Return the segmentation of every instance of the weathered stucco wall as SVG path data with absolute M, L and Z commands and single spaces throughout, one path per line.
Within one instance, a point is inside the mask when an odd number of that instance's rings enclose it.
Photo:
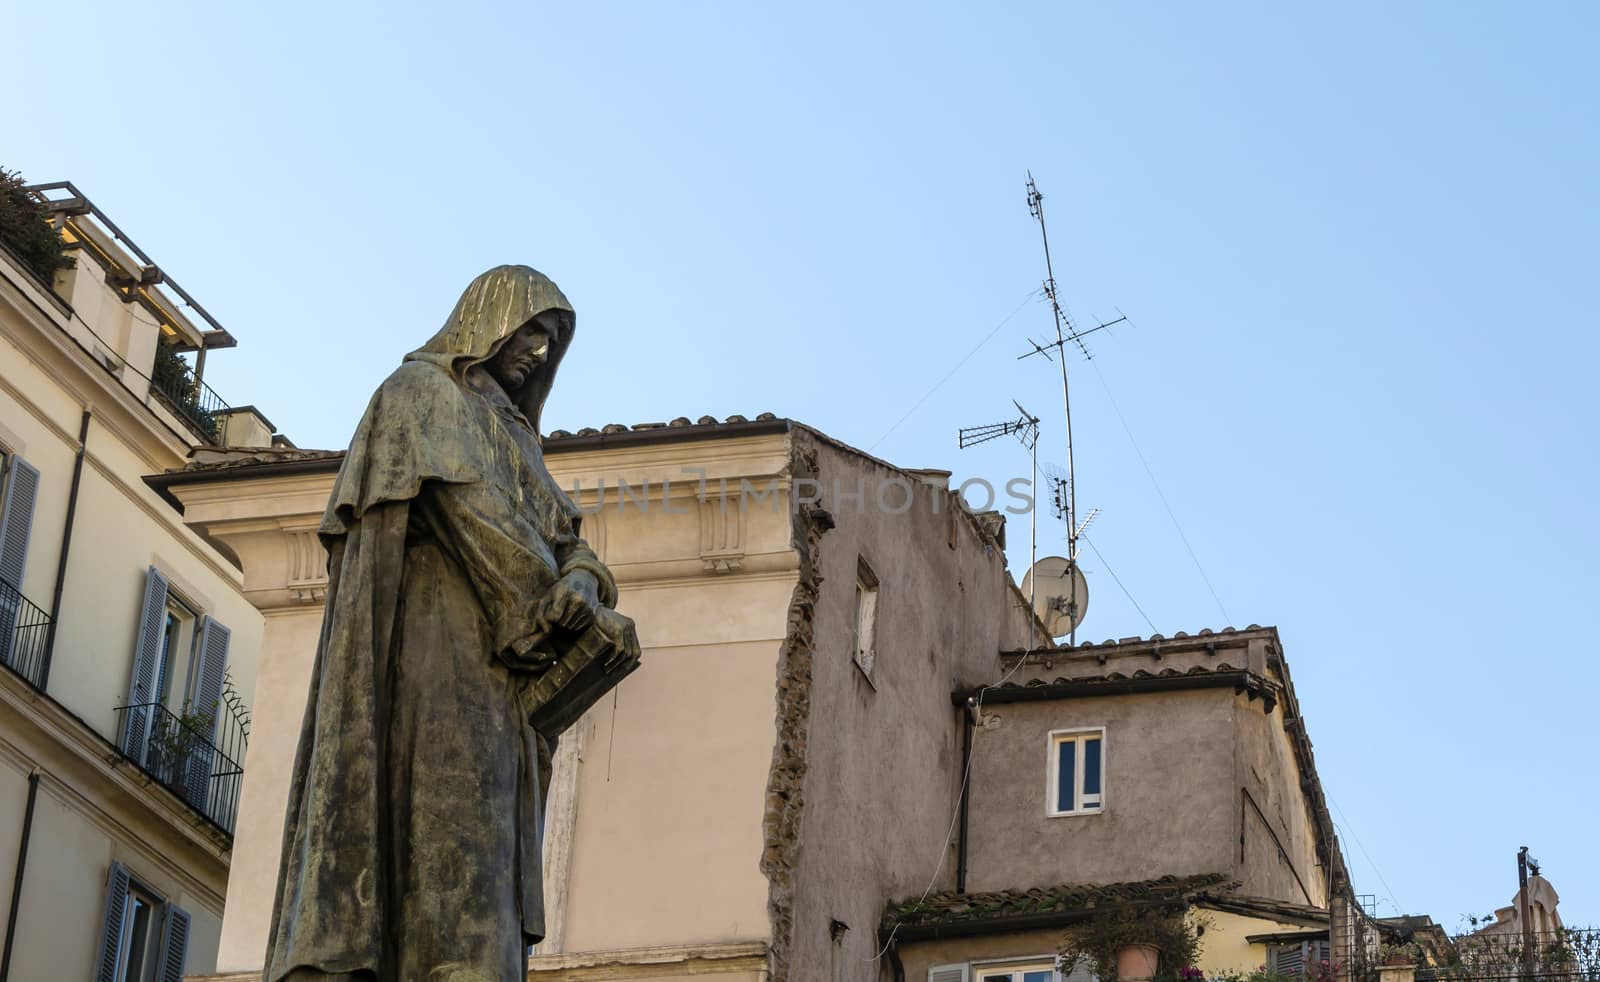
M 1231 689 L 1204 689 L 986 705 L 972 744 L 969 890 L 978 891 L 1031 888 L 1074 883 L 1112 883 L 1229 871 L 1233 867 L 1233 741 L 1237 706 Z M 1103 778 L 1104 809 L 1100 813 L 1054 817 L 1047 815 L 1047 784 L 1051 730 L 1105 727 Z
M 1235 874 L 1243 894 L 1323 907 L 1328 903 L 1327 877 L 1317 855 L 1317 833 L 1311 807 L 1301 789 L 1301 772 L 1285 729 L 1285 707 L 1281 702 L 1272 713 L 1250 712 L 1240 713 L 1237 743 L 1236 782 L 1243 854 L 1236 857 Z
M 994 680 L 1000 647 L 1017 642 L 1026 624 L 998 546 L 984 539 L 948 492 L 799 430 L 797 452 L 815 451 L 819 503 L 834 524 L 817 539 L 817 590 L 808 671 L 784 680 L 784 711 L 804 716 L 797 842 L 775 844 L 792 848 L 792 869 L 774 889 L 774 979 L 876 979 L 882 966 L 875 932 L 885 901 L 921 892 L 933 878 L 937 890 L 953 886 L 955 863 L 953 825 L 960 781 L 960 730 L 951 690 Z M 875 668 L 870 682 L 853 660 L 858 557 L 865 560 L 878 579 Z M 881 508 L 877 489 L 891 480 L 911 489 L 910 508 L 896 515 L 906 497 L 898 487 L 885 493 Z
M 1200 908 L 1190 910 L 1189 921 L 1203 927 L 1200 937 L 1201 951 L 1198 966 L 1206 970 L 1208 976 L 1234 972 L 1247 974 L 1262 967 L 1266 961 L 1267 945 L 1247 942 L 1248 936 L 1284 932 L 1301 932 L 1318 926 L 1305 923 L 1275 920 L 1219 910 Z

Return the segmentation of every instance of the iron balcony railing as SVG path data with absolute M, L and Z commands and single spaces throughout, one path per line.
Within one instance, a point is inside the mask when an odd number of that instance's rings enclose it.
M 0 579 L 0 663 L 25 680 L 35 689 L 43 692 L 43 676 L 47 643 L 51 621 L 49 614 L 32 603 L 12 584 Z
M 1564 928 L 1551 932 L 1535 932 L 1526 937 L 1514 928 L 1509 931 L 1463 935 L 1452 939 L 1446 950 L 1432 953 L 1416 971 L 1417 982 L 1596 982 L 1600 979 L 1600 928 Z
M 219 395 L 195 375 L 188 365 L 176 353 L 160 345 L 151 379 L 151 389 L 190 423 L 211 443 L 215 444 L 221 441 L 222 416 L 230 407 Z
M 242 783 L 244 751 L 247 731 L 237 716 L 224 705 L 208 712 L 191 710 L 181 717 L 157 703 L 118 706 L 119 748 L 123 755 L 229 835 L 233 833 Z

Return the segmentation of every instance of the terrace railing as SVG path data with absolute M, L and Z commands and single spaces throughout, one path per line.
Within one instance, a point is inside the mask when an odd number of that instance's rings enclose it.
M 31 602 L 12 584 L 0 579 L 0 663 L 27 682 L 36 690 L 43 691 L 43 674 L 47 641 L 51 619 L 49 614 Z
M 156 393 L 213 445 L 221 441 L 222 416 L 230 407 L 219 395 L 194 374 L 193 370 L 174 352 L 170 352 L 163 347 L 158 352 L 151 378 L 151 390 Z
M 1454 937 L 1439 964 L 1419 966 L 1416 977 L 1419 982 L 1592 982 L 1600 982 L 1600 928 L 1565 928 L 1558 931 L 1533 933 L 1530 944 L 1520 932 L 1470 934 Z
M 229 835 L 233 834 L 241 786 L 246 733 L 235 714 L 220 706 L 213 712 L 192 712 L 180 717 L 158 702 L 118 706 L 119 748 L 123 755 Z

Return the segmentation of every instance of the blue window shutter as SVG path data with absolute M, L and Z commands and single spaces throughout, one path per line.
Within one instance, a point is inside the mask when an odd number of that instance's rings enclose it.
M 185 797 L 203 812 L 207 810 L 214 759 L 214 743 L 219 715 L 224 709 L 221 700 L 231 633 L 228 628 L 208 615 L 202 619 L 198 644 L 199 652 L 189 713 L 202 714 L 210 721 L 196 737 L 204 743 L 192 749 L 185 778 Z
M 168 578 L 152 565 L 148 571 L 146 585 L 134 647 L 133 664 L 127 706 L 147 706 L 157 700 L 156 673 L 160 658 L 165 624 Z M 152 709 L 130 709 L 125 711 L 122 749 L 131 758 L 142 763 L 145 759 L 153 713 Z
M 19 456 L 10 457 L 3 498 L 0 502 L 0 579 L 20 590 L 25 569 L 25 563 L 39 481 L 39 471 Z
M 156 982 L 183 982 L 187 944 L 191 919 L 189 914 L 179 906 L 168 903 L 166 907 L 166 915 L 163 925 L 158 962 Z
M 130 878 L 127 869 L 120 864 L 112 862 L 109 875 L 107 894 L 95 970 L 95 982 L 117 982 L 117 972 Z

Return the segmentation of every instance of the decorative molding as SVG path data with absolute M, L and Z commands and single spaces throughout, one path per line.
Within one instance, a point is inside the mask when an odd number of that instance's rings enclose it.
M 744 561 L 745 519 L 746 510 L 742 505 L 742 499 L 731 500 L 725 495 L 701 496 L 699 509 L 700 529 L 700 561 L 707 572 L 722 573 L 736 572 L 741 569 Z
M 319 604 L 324 602 L 329 581 L 327 566 L 328 555 L 321 542 L 315 525 L 309 526 L 287 523 L 282 525 L 288 552 L 288 574 L 286 589 L 298 604 Z

